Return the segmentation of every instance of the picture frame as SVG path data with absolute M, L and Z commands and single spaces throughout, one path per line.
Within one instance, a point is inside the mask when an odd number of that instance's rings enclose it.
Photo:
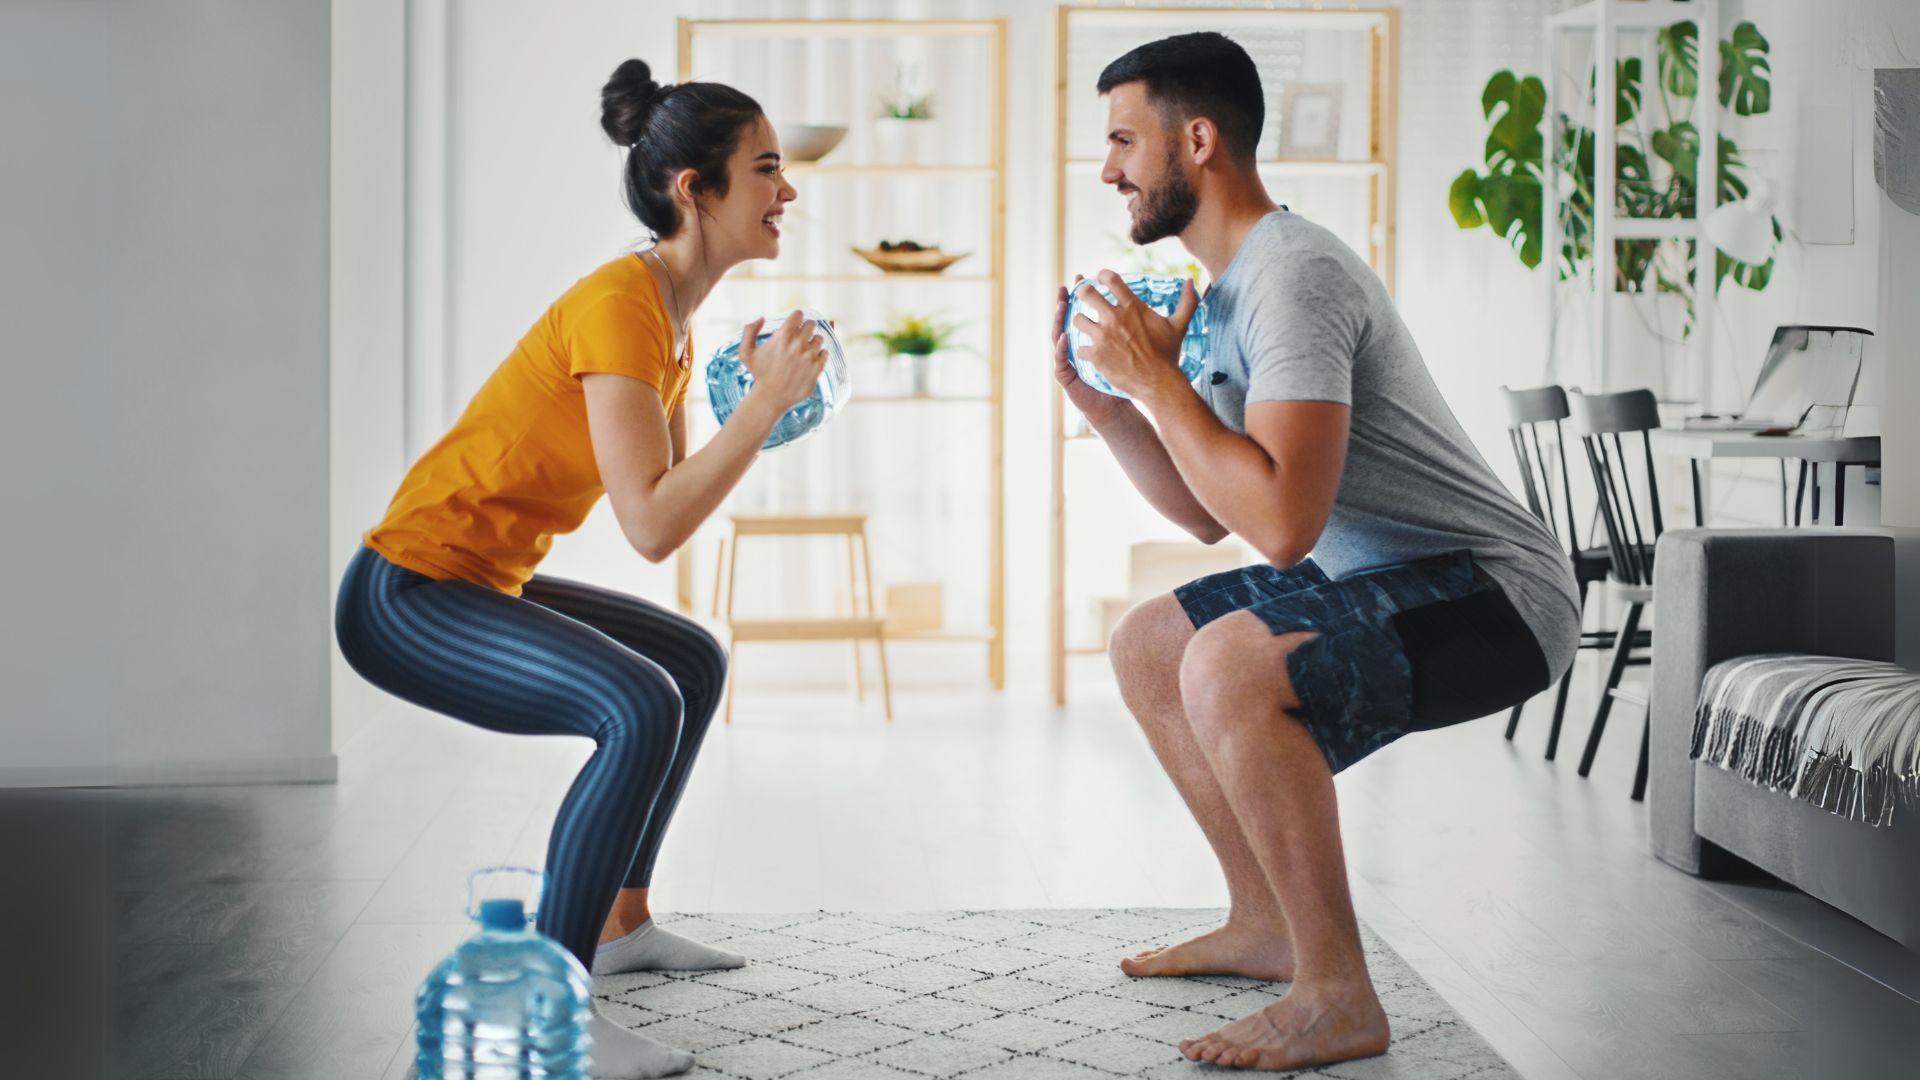
M 1339 83 L 1304 83 L 1290 82 L 1283 85 L 1280 100 L 1277 155 L 1280 160 L 1330 159 L 1338 156 L 1340 129 L 1340 116 L 1344 87 Z

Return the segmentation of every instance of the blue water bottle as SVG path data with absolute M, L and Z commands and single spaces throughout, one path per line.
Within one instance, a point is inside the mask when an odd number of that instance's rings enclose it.
M 1068 339 L 1070 361 L 1080 379 L 1100 392 L 1122 398 L 1130 396 L 1114 388 L 1080 353 L 1091 341 L 1074 323 L 1074 316 L 1087 312 L 1087 288 L 1096 289 L 1110 304 L 1116 297 L 1107 287 L 1086 277 L 1072 288 L 1064 326 Z M 1178 306 L 1186 279 L 1172 276 L 1133 274 L 1124 276 L 1122 280 L 1135 295 L 1160 315 L 1170 318 Z M 1183 377 L 1189 382 L 1196 381 L 1207 367 L 1209 322 L 1204 301 L 1195 310 L 1180 347 L 1179 366 Z M 1093 322 L 1100 322 L 1097 310 L 1088 315 Z
M 504 873 L 540 875 L 533 871 L 490 867 L 469 878 L 469 918 L 477 918 L 481 929 L 431 971 L 416 994 L 417 1043 L 416 1074 L 422 1080 L 587 1080 L 589 1059 L 590 981 L 579 961 L 552 940 L 532 928 L 527 908 L 519 898 L 482 899 L 475 913 L 472 898 L 475 878 Z
M 805 310 L 802 317 L 813 325 L 814 337 L 822 339 L 828 353 L 827 362 L 808 398 L 793 406 L 776 424 L 761 448 L 768 451 L 812 433 L 832 418 L 848 399 L 851 390 L 848 364 L 841 345 L 828 319 L 812 310 Z M 709 400 L 718 422 L 724 425 L 751 388 L 754 379 L 739 357 L 741 340 L 737 335 L 715 351 L 706 369 Z M 764 345 L 786 317 L 769 317 L 755 344 Z

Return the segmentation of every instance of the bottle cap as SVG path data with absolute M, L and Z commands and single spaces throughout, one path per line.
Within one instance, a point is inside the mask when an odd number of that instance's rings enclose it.
M 521 900 L 509 899 L 489 899 L 481 902 L 479 915 L 481 924 L 486 929 L 514 932 L 524 930 L 527 922 L 525 912 Z

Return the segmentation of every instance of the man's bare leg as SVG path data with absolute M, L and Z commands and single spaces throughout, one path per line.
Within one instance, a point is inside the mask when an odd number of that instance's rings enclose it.
M 1181 661 L 1194 634 L 1192 624 L 1175 597 L 1168 593 L 1133 608 L 1116 628 L 1108 649 L 1122 696 L 1143 729 L 1149 743 L 1209 841 L 1228 883 L 1230 909 L 1226 925 L 1185 943 L 1146 951 L 1120 962 L 1123 972 L 1133 976 L 1179 976 L 1199 974 L 1235 974 L 1274 982 L 1293 979 L 1293 952 L 1285 917 L 1191 729 L 1181 697 L 1179 679 Z
M 1368 977 L 1349 890 L 1331 772 L 1313 736 L 1289 714 L 1300 705 L 1287 674 L 1286 656 L 1313 634 L 1273 634 L 1253 613 L 1235 612 L 1198 631 L 1185 653 L 1181 674 L 1182 695 L 1193 730 L 1250 847 L 1287 918 L 1295 954 L 1295 979 L 1287 995 L 1265 1009 L 1180 1046 L 1187 1058 L 1232 1067 L 1282 1070 L 1385 1053 L 1390 1039 L 1389 1024 Z

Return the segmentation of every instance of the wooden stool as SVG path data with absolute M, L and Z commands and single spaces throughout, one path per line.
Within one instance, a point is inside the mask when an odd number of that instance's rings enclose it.
M 718 615 L 723 581 L 726 589 L 725 614 L 730 636 L 729 654 L 737 643 L 751 641 L 811 641 L 848 639 L 853 644 L 855 699 L 865 701 L 860 642 L 873 639 L 878 654 L 885 719 L 892 721 L 890 686 L 884 643 L 884 620 L 876 615 L 865 514 L 842 515 L 731 515 L 732 542 L 723 542 L 716 571 L 713 608 Z M 734 591 L 739 543 L 746 536 L 822 536 L 842 535 L 846 538 L 850 617 L 743 619 L 734 617 Z M 729 666 L 725 723 L 731 724 L 737 658 Z M 856 542 L 861 575 L 856 575 Z M 859 581 L 864 576 L 864 604 Z

